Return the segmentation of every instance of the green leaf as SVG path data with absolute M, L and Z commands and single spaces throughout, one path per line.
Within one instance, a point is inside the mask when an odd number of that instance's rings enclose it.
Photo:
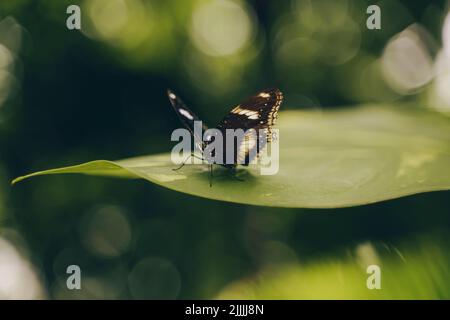
M 178 171 L 172 171 L 176 166 L 170 160 L 170 153 L 113 161 L 100 160 L 74 166 L 37 172 L 15 179 L 14 183 L 33 176 L 49 174 L 72 173 L 134 178 L 139 177 L 173 190 L 207 198 L 246 204 L 283 207 L 329 208 L 360 205 L 428 191 L 450 189 L 450 119 L 434 113 L 408 106 L 383 107 L 379 106 L 365 106 L 334 111 L 286 111 L 279 114 L 280 171 L 274 176 L 261 176 L 256 166 L 240 169 L 237 174 L 245 181 L 239 181 L 228 174 L 226 169 L 216 166 L 212 187 L 209 186 L 208 165 L 187 165 Z

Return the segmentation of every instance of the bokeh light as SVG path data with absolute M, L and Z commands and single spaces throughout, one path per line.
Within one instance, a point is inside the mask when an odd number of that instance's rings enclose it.
M 254 35 L 255 24 L 252 16 L 248 8 L 238 1 L 230 0 L 212 0 L 201 4 L 193 11 L 190 32 L 190 36 L 197 49 L 208 55 L 217 56 L 224 56 L 236 54 L 250 42 Z
M 356 260 L 356 261 L 360 266 L 363 270 L 369 266 L 369 265 L 373 265 L 382 266 L 381 261 L 377 252 L 377 250 L 374 245 L 370 242 L 365 242 L 356 246 L 355 250 Z
M 429 97 L 429 106 L 433 109 L 440 112 L 446 113 L 450 113 L 450 60 L 448 55 L 444 51 L 440 51 L 436 57 L 434 68 L 435 72 L 435 77 L 431 91 Z
M 445 53 L 448 58 L 450 58 L 450 13 L 449 11 L 445 17 L 442 32 L 442 38 L 443 48 Z
M 142 14 L 143 7 L 142 9 L 143 4 L 139 1 L 135 1 L 111 0 L 107 1 L 97 0 L 90 1 L 89 12 L 93 22 L 94 26 L 98 32 L 99 36 L 111 41 L 113 45 L 115 40 L 121 40 L 121 33 L 125 32 L 127 27 L 133 17 L 133 9 Z M 149 25 L 152 25 L 152 20 L 149 18 Z
M 12 55 L 9 49 L 3 45 L 1 43 L 0 46 L 0 67 L 1 69 L 5 69 L 9 67 L 12 64 L 13 60 Z
M 9 48 L 9 50 L 16 54 L 21 47 L 23 38 L 23 29 L 21 25 L 12 17 L 4 17 L 0 22 L 0 42 L 4 45 Z
M 57 299 L 118 299 L 126 297 L 127 289 L 127 269 L 121 262 L 110 264 L 107 268 L 103 268 L 100 272 L 91 271 L 87 272 L 83 266 L 81 266 L 81 290 L 69 290 L 66 285 L 67 275 L 63 271 L 59 276 L 57 280 L 53 284 L 51 290 L 53 296 Z M 67 262 L 63 265 L 67 267 Z
M 421 38 L 427 35 L 425 30 L 418 25 L 412 25 L 391 39 L 384 50 L 382 58 L 382 67 L 383 73 L 388 84 L 396 91 L 401 94 L 410 94 L 415 93 L 425 85 L 431 81 L 433 77 L 433 61 L 425 42 Z
M 0 236 L 0 299 L 44 299 L 46 296 L 34 267 L 30 263 L 11 242 Z
M 450 114 L 450 38 L 450 11 L 445 17 L 442 30 L 442 40 L 443 46 L 442 50 L 438 52 L 435 59 L 434 70 L 435 78 L 429 94 L 429 106 L 435 110 L 446 114 Z
M 129 276 L 128 283 L 130 292 L 135 299 L 174 299 L 178 296 L 181 286 L 181 280 L 180 275 L 176 267 L 169 261 L 161 258 L 153 257 L 148 257 L 139 261 L 134 267 Z
M 382 71 L 381 59 L 368 54 L 360 54 L 351 65 L 346 68 L 339 71 L 338 76 L 341 80 L 336 85 L 341 93 L 351 99 L 358 102 L 365 102 L 369 101 L 376 102 L 385 102 L 399 100 L 402 96 L 394 90 L 387 84 Z
M 318 63 L 328 65 L 340 65 L 350 60 L 358 53 L 360 46 L 361 38 L 359 26 L 355 23 L 348 9 L 348 1 L 344 0 L 338 1 L 315 1 L 297 0 L 292 3 L 293 10 L 291 14 L 281 17 L 275 34 L 274 49 L 279 63 L 283 65 L 305 65 Z
M 163 60 L 168 62 L 174 52 L 175 45 L 173 17 L 165 11 L 164 6 L 159 6 L 159 10 L 155 11 L 155 3 L 152 1 L 134 0 L 90 0 L 82 2 L 82 10 L 86 10 L 88 14 L 84 22 L 83 33 L 90 37 L 104 42 L 115 49 L 116 58 L 122 63 L 131 67 L 139 67 L 158 68 Z
M 181 125 L 171 109 L 165 91 L 172 87 L 208 125 L 218 121 L 242 98 L 265 87 L 278 86 L 286 98 L 281 109 L 312 109 L 325 113 L 341 106 L 358 108 L 360 104 L 375 103 L 384 108 L 396 108 L 408 102 L 407 112 L 414 118 L 413 106 L 450 114 L 450 15 L 447 4 L 390 0 L 376 1 L 382 11 L 382 30 L 367 30 L 366 25 L 368 2 L 356 0 L 292 0 L 288 1 L 200 0 L 172 1 L 140 0 L 77 0 L 43 1 L 0 1 L 0 298 L 100 299 L 315 298 L 374 298 L 365 288 L 366 264 L 379 263 L 389 267 L 385 275 L 395 285 L 382 291 L 383 297 L 449 297 L 447 241 L 437 245 L 436 229 L 449 233 L 448 196 L 444 191 L 352 208 L 321 210 L 254 207 L 202 199 L 171 191 L 144 182 L 73 175 L 41 177 L 10 187 L 9 180 L 31 171 L 103 158 L 114 159 L 168 151 L 171 145 L 168 132 Z M 79 4 L 82 14 L 82 31 L 66 30 L 67 5 Z M 68 265 L 80 265 L 83 290 L 69 290 L 66 285 Z M 422 246 L 409 241 L 420 231 L 429 232 L 431 240 Z M 375 105 L 365 119 L 371 130 L 380 130 L 371 120 L 378 113 Z M 24 238 L 11 237 L 10 230 L 19 230 Z M 406 246 L 393 247 L 405 237 Z M 280 115 L 280 122 L 289 116 L 290 111 Z M 388 244 L 389 251 L 378 240 Z
M 22 33 L 20 25 L 12 18 L 8 17 L 0 21 L 0 109 L 9 97 L 18 83 L 14 74 L 15 70 L 15 55 L 20 48 L 22 37 Z
M 122 209 L 116 206 L 109 205 L 107 206 L 103 206 L 97 209 L 91 214 L 88 215 L 83 222 L 81 231 L 83 240 L 87 250 L 97 255 L 105 257 L 115 257 L 119 256 L 128 250 L 131 242 L 132 234 L 131 227 L 127 218 Z
M 219 96 L 237 90 L 245 85 L 247 75 L 251 74 L 251 63 L 257 56 L 263 45 L 258 37 L 258 24 L 251 8 L 242 1 L 228 0 L 210 0 L 201 1 L 194 7 L 188 27 L 188 34 L 190 42 L 186 45 L 182 58 L 188 79 L 197 89 L 210 96 Z M 205 87 L 205 79 L 208 79 L 208 85 Z

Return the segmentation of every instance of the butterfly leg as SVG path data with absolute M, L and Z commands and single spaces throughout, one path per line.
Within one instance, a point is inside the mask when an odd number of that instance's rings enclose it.
M 204 161 L 204 159 L 195 155 L 193 152 L 192 154 L 187 157 L 182 163 L 179 167 L 171 169 L 174 171 L 176 171 L 182 168 L 191 157 L 193 157 L 201 160 Z
M 212 187 L 213 172 L 213 164 L 210 164 L 210 169 L 209 167 L 210 171 L 210 182 L 209 180 L 210 184 L 210 187 Z
M 232 167 L 229 172 L 233 179 L 237 180 L 241 182 L 245 181 L 245 179 L 241 179 L 243 178 L 238 177 L 238 173 L 236 167 Z

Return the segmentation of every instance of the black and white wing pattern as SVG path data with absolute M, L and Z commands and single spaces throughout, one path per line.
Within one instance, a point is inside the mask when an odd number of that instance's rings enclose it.
M 273 88 L 268 88 L 248 98 L 231 110 L 227 116 L 220 122 L 217 128 L 222 131 L 224 138 L 226 129 L 241 129 L 246 132 L 250 129 L 254 129 L 258 135 L 250 134 L 246 134 L 241 144 L 236 147 L 234 156 L 235 164 L 242 164 L 247 165 L 252 161 L 254 157 L 259 155 L 264 148 L 267 142 L 272 141 L 272 126 L 274 125 L 278 115 L 278 111 L 283 101 L 283 94 L 279 89 Z
M 198 143 L 195 144 L 200 148 L 200 151 L 203 147 L 203 145 L 199 145 L 197 144 L 202 142 L 202 132 L 199 132 L 200 136 L 197 136 L 197 134 L 194 130 L 194 121 L 201 121 L 196 114 L 192 112 L 178 96 L 171 90 L 167 90 L 167 94 L 170 101 L 177 115 L 185 127 L 190 131 L 192 135 Z M 207 126 L 202 122 L 202 127 L 203 131 L 207 130 Z

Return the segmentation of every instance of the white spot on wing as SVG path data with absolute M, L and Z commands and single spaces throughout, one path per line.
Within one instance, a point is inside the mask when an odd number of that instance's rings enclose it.
M 242 110 L 239 105 L 238 106 L 233 109 L 232 109 L 231 113 L 238 114 L 240 114 L 238 113 Z
M 172 99 L 176 99 L 176 95 L 175 94 L 171 92 L 170 94 L 169 92 L 169 97 Z
M 271 95 L 268 93 L 263 92 L 261 93 L 257 96 L 264 98 L 270 98 Z
M 250 119 L 254 120 L 259 119 L 259 113 L 256 111 L 247 109 L 243 109 L 239 106 L 235 108 L 230 112 L 232 113 L 246 116 Z
M 194 119 L 192 115 L 186 110 L 181 108 L 177 110 L 180 112 L 178 113 L 182 114 L 182 115 L 190 120 L 193 120 Z

